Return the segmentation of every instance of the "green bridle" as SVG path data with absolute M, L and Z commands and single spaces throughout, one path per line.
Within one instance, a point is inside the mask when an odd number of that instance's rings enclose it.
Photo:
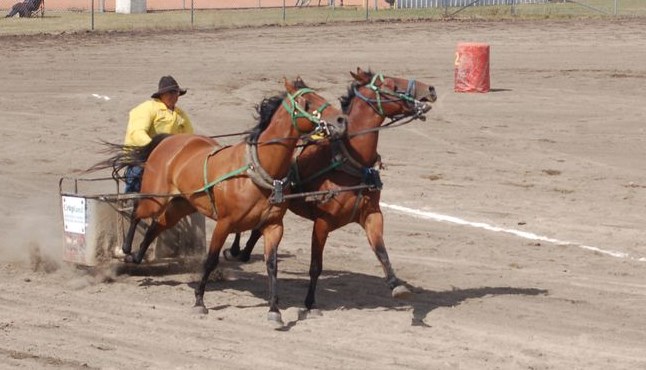
M 373 76 L 370 83 L 364 86 L 375 92 L 376 98 L 374 99 L 370 99 L 359 92 L 359 87 L 355 86 L 354 91 L 355 95 L 366 102 L 382 116 L 385 115 L 382 104 L 390 102 L 404 101 L 413 105 L 416 105 L 417 101 L 414 96 L 416 84 L 415 80 L 409 80 L 407 89 L 405 93 L 391 90 L 383 87 L 384 81 L 384 77 L 383 73 L 378 73 Z M 377 81 L 381 83 L 381 87 L 376 85 Z M 382 98 L 382 95 L 387 95 L 390 97 Z M 372 105 L 376 103 L 376 107 Z
M 290 115 L 294 129 L 301 135 L 309 135 L 322 133 L 327 137 L 330 133 L 327 123 L 321 118 L 323 110 L 330 105 L 327 101 L 311 113 L 308 112 L 296 102 L 297 98 L 305 94 L 314 92 L 308 88 L 301 88 L 292 95 L 288 93 L 282 103 L 284 107 Z M 217 215 L 217 207 L 213 196 L 209 190 L 221 182 L 240 175 L 248 171 L 262 170 L 257 160 L 250 162 L 239 168 L 225 174 L 212 181 L 208 182 L 208 159 L 227 147 L 223 147 L 217 146 L 206 158 L 204 162 L 203 169 L 204 186 L 192 193 L 202 192 L 206 192 L 211 202 L 213 215 Z M 282 188 L 287 182 L 289 175 L 285 178 L 281 180 L 271 179 L 264 179 L 261 175 L 257 177 L 266 182 L 258 185 L 282 194 Z M 310 121 L 315 124 L 316 128 L 309 132 L 304 132 L 299 129 L 296 122 L 300 118 L 306 118 Z M 284 138 L 275 140 L 276 141 L 284 140 Z M 291 104 L 287 104 L 287 99 Z
M 296 102 L 296 98 L 308 93 L 312 93 L 314 91 L 309 88 L 301 88 L 292 95 L 292 94 L 287 93 L 286 97 L 283 101 L 283 106 L 289 113 L 291 117 L 293 126 L 299 135 L 311 134 L 315 134 L 323 132 L 328 136 L 329 132 L 327 126 L 327 122 L 321 119 L 322 113 L 330 104 L 327 101 L 311 113 L 308 112 Z M 297 120 L 300 118 L 306 118 L 317 126 L 312 132 L 304 132 L 299 129 L 297 125 Z M 288 100 L 291 104 L 286 103 Z

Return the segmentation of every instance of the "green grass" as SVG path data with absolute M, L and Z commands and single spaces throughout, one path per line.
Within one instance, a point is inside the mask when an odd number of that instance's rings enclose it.
M 46 33 L 57 34 L 65 32 L 108 31 L 207 29 L 251 27 L 271 25 L 317 24 L 339 22 L 433 19 L 438 20 L 446 18 L 461 19 L 501 20 L 510 19 L 564 19 L 587 18 L 612 18 L 614 14 L 614 0 L 576 0 L 586 6 L 573 3 L 554 3 L 535 5 L 516 5 L 512 14 L 512 6 L 489 6 L 471 7 L 464 9 L 455 8 L 401 9 L 385 9 L 375 10 L 349 7 L 331 9 L 326 7 L 316 8 L 287 8 L 285 12 L 281 9 L 215 10 L 194 11 L 193 17 L 190 11 L 172 11 L 137 14 L 95 13 L 94 18 L 90 12 L 61 11 L 46 11 L 44 18 L 22 19 L 18 18 L 0 19 L 0 35 L 16 35 Z M 618 15 L 622 17 L 646 17 L 646 0 L 619 0 Z

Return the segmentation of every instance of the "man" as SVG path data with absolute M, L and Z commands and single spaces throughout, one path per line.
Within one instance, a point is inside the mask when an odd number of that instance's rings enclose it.
M 9 18 L 14 16 L 18 13 L 20 17 L 30 17 L 34 11 L 39 9 L 43 0 L 27 0 L 14 4 L 11 9 L 5 18 Z
M 138 147 L 147 145 L 155 135 L 165 133 L 173 134 L 184 133 L 192 134 L 194 130 L 191 122 L 186 113 L 176 105 L 179 97 L 187 93 L 187 89 L 180 88 L 176 80 L 171 76 L 162 76 L 158 85 L 158 91 L 151 95 L 152 99 L 142 103 L 130 111 L 128 124 L 124 143 L 126 147 Z M 138 166 L 131 166 L 125 169 L 126 185 L 125 193 L 140 192 L 143 168 Z

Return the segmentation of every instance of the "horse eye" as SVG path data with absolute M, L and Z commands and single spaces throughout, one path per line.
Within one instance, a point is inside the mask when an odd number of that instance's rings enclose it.
M 307 102 L 306 100 L 304 108 L 305 111 L 309 111 L 310 104 L 308 100 Z

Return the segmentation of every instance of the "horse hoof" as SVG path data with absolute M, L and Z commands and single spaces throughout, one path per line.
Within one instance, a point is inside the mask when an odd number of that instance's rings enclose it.
M 130 254 L 126 254 L 124 258 L 124 262 L 129 263 L 135 263 L 134 257 Z
M 413 294 L 407 287 L 403 285 L 399 285 L 392 290 L 392 297 L 396 299 L 406 299 L 411 298 Z
M 250 261 L 250 256 L 248 255 L 239 255 L 238 254 L 237 259 L 239 262 L 246 263 Z
M 228 248 L 223 251 L 223 255 L 225 259 L 225 260 L 230 261 L 235 261 L 236 259 L 234 255 L 232 254 L 230 249 Z
M 284 327 L 284 323 L 281 316 L 280 312 L 275 312 L 269 311 L 267 317 L 269 322 L 274 325 L 275 328 L 279 329 Z
M 299 310 L 298 316 L 299 320 L 304 320 L 310 318 L 320 317 L 324 315 L 321 313 L 323 312 L 318 309 L 314 308 L 310 309 L 303 309 Z
M 195 314 L 205 315 L 208 314 L 208 309 L 204 306 L 195 305 L 192 309 Z

